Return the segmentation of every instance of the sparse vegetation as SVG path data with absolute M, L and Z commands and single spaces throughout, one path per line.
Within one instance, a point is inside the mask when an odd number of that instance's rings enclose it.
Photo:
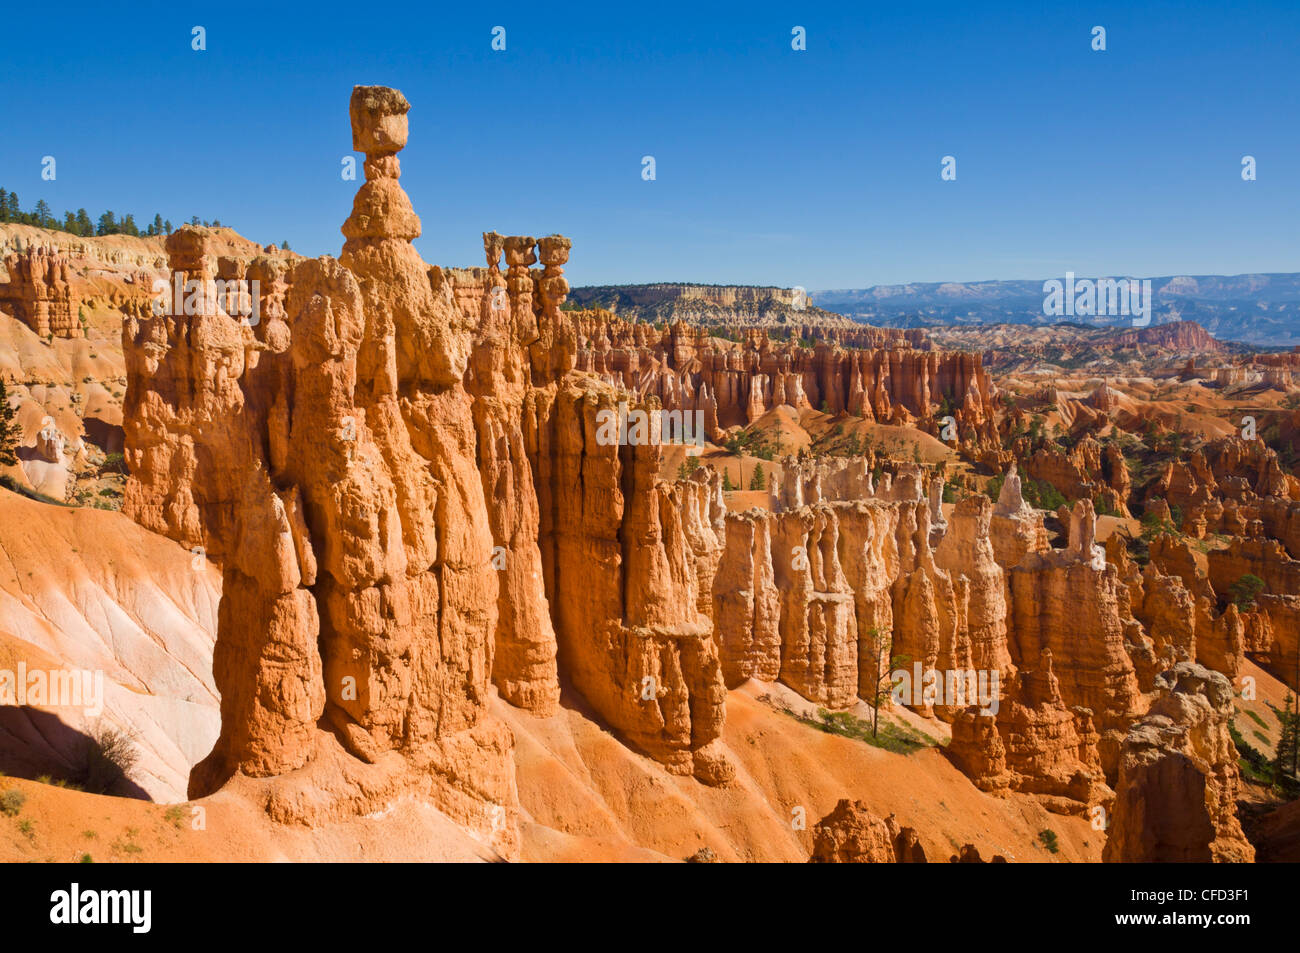
M 7 816 L 13 817 L 18 815 L 26 801 L 26 796 L 22 791 L 15 789 L 9 789 L 0 794 L 0 812 Z
M 1229 599 L 1242 611 L 1254 609 L 1256 598 L 1265 587 L 1264 581 L 1250 573 L 1241 576 L 1229 586 Z
M 1165 534 L 1178 535 L 1179 531 L 1177 526 L 1174 522 L 1160 518 L 1154 511 L 1148 511 L 1142 516 L 1141 521 L 1142 530 L 1140 536 L 1143 542 L 1148 544 L 1158 536 Z
M 882 702 L 889 696 L 893 683 L 893 671 L 909 663 L 911 659 L 906 655 L 893 655 L 894 639 L 892 630 L 883 630 L 878 627 L 873 627 L 868 634 L 870 641 L 875 647 L 874 659 L 875 671 L 874 681 L 865 700 L 872 707 L 873 713 L 872 732 L 874 737 L 879 729 L 879 713 Z
M 16 421 L 16 408 L 11 406 L 5 381 L 0 376 L 0 465 L 9 466 L 17 464 L 17 449 L 21 436 L 21 427 Z
M 826 430 L 813 439 L 807 450 L 814 456 L 860 456 L 870 452 L 870 441 L 864 442 L 860 440 L 856 432 L 845 435 L 844 423 L 837 423 L 834 427 Z
M 64 502 L 39 492 L 21 484 L 14 478 L 6 474 L 0 474 L 0 486 L 33 500 L 51 505 L 62 506 L 68 506 Z
M 1117 517 L 1121 516 L 1120 512 L 1112 505 L 1108 497 L 1100 493 L 1095 496 L 1093 500 L 1095 511 L 1098 516 L 1104 516 Z
M 729 452 L 738 456 L 743 455 L 749 455 L 765 460 L 774 460 L 777 450 L 775 445 L 768 442 L 765 436 L 759 430 L 742 430 L 728 437 L 724 445 Z
M 876 720 L 861 719 L 848 712 L 832 712 L 825 709 L 818 709 L 817 719 L 796 716 L 799 721 L 824 732 L 864 742 L 878 748 L 901 754 L 910 754 L 923 748 L 939 746 L 939 741 L 906 725 L 887 722 L 881 726 Z
M 1040 831 L 1038 836 L 1040 842 L 1046 850 L 1053 854 L 1057 854 L 1059 850 L 1058 838 L 1056 833 L 1050 829 L 1045 829 Z
M 1021 476 L 1022 497 L 1032 506 L 1049 511 L 1053 511 L 1069 502 L 1051 482 L 1044 480 L 1037 480 L 1029 476 L 1022 471 Z M 985 494 L 996 503 L 1005 482 L 1005 474 L 998 474 L 988 480 L 985 486 Z
M 111 847 L 112 851 L 130 854 L 137 854 L 142 852 L 143 848 L 138 845 L 135 841 L 139 836 L 139 832 L 138 828 L 128 827 L 120 837 L 112 843 Z
M 1281 788 L 1296 787 L 1300 780 L 1300 708 L 1294 695 L 1287 691 L 1282 709 L 1273 709 L 1281 724 L 1281 729 L 1275 752 L 1275 758 L 1272 766 L 1275 785 Z
M 83 753 L 75 781 L 86 791 L 99 794 L 109 793 L 133 775 L 139 756 L 136 746 L 136 732 L 101 723 L 89 731 L 83 743 Z
M 119 219 L 112 211 L 105 211 L 95 224 L 84 207 L 75 211 L 65 211 L 62 218 L 57 217 L 44 199 L 39 200 L 30 212 L 22 211 L 17 193 L 0 188 L 0 223 L 14 223 L 28 225 L 85 237 L 120 234 L 138 237 L 171 234 L 172 224 L 156 214 L 152 222 L 142 229 L 136 224 L 133 214 L 128 213 Z M 214 220 L 204 225 L 220 226 L 220 221 Z M 192 224 L 199 224 L 198 217 L 193 217 Z
M 1267 785 L 1273 785 L 1273 769 L 1271 764 L 1265 756 L 1247 742 L 1236 728 L 1235 724 L 1230 720 L 1228 725 L 1231 738 L 1239 754 L 1238 764 L 1243 777 L 1256 783 Z
M 1038 480 L 1031 478 L 1024 478 L 1022 482 L 1022 495 L 1031 505 L 1043 510 L 1054 511 L 1069 502 L 1063 494 L 1052 484 L 1046 480 Z

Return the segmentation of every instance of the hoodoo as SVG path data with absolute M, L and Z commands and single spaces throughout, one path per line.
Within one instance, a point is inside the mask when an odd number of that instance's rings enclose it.
M 508 858 L 520 851 L 514 741 L 500 702 L 540 720 L 559 716 L 567 692 L 633 751 L 710 787 L 736 784 L 738 756 L 724 740 L 729 692 L 755 679 L 834 711 L 874 703 L 899 658 L 910 676 L 944 690 L 904 694 L 902 705 L 952 726 L 948 758 L 983 793 L 1031 797 L 1060 815 L 1116 808 L 1110 857 L 1169 852 L 1229 858 L 1244 854 L 1231 800 L 1235 776 L 1221 756 L 1225 698 L 1209 675 L 1157 674 L 1160 657 L 1194 653 L 1241 663 L 1205 583 L 1157 542 L 1145 574 L 1120 549 L 1100 547 L 1090 498 L 1058 514 L 1068 525 L 1068 545 L 1053 550 L 1042 512 L 1027 504 L 1013 458 L 996 502 L 970 493 L 948 507 L 942 472 L 874 456 L 784 458 L 754 508 L 729 512 L 720 474 L 707 464 L 669 478 L 661 432 L 635 441 L 600 424 L 625 407 L 658 422 L 661 410 L 702 415 L 709 440 L 779 407 L 852 414 L 873 422 L 933 426 L 942 407 L 959 423 L 963 452 L 977 456 L 1000 441 L 991 380 L 976 356 L 916 349 L 908 336 L 857 346 L 846 329 L 810 350 L 752 331 L 729 343 L 681 325 L 660 331 L 597 311 L 567 310 L 569 238 L 482 234 L 486 268 L 428 267 L 411 244 L 421 224 L 399 180 L 410 104 L 393 88 L 356 87 L 349 112 L 365 170 L 338 259 L 218 258 L 211 231 L 186 225 L 166 239 L 170 278 L 256 282 L 261 317 L 254 325 L 235 312 L 134 314 L 125 321 L 127 514 L 220 565 L 223 584 L 213 671 L 221 696 L 221 736 L 189 780 L 193 796 L 214 792 L 235 777 L 261 780 L 272 816 L 308 824 L 370 809 L 405 793 L 424 798 Z M 923 855 L 916 834 L 846 799 L 817 827 L 817 860 L 889 860 Z M 1132 818 L 1175 794 L 1147 777 L 1167 760 L 1206 780 L 1205 837 L 1195 845 L 1149 845 Z M 1123 512 L 1129 479 L 1118 451 L 1082 441 L 1069 455 L 1032 457 L 1028 479 L 1054 478 Z M 1211 558 L 1212 576 L 1261 566 L 1257 542 L 1245 539 Z M 1161 711 L 1214 741 L 1213 756 L 1164 739 Z M 1215 462 L 1194 459 L 1194 475 L 1170 474 L 1170 491 L 1215 479 Z M 1251 629 L 1285 658 L 1295 640 Z M 997 698 L 947 689 L 970 682 Z

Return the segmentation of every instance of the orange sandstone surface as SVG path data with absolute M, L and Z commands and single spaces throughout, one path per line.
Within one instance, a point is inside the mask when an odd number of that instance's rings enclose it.
M 109 671 L 105 718 L 144 733 L 139 801 L 17 780 L 36 833 L 0 835 L 4 859 L 188 860 L 671 860 L 875 862 L 1253 859 L 1237 815 L 1239 764 L 1229 736 L 1235 678 L 1255 652 L 1280 679 L 1297 655 L 1296 483 L 1266 455 L 1225 443 L 1161 474 L 1160 490 L 1200 532 L 1237 534 L 1206 563 L 1159 541 L 1142 569 L 1112 537 L 1098 540 L 1097 504 L 1129 517 L 1130 475 L 1115 448 L 1083 440 L 1064 453 L 1025 454 L 1027 478 L 1048 480 L 1079 500 L 1053 516 L 1027 504 L 1014 456 L 1004 461 L 994 384 L 978 355 L 923 347 L 922 337 L 831 331 L 811 349 L 750 329 L 736 343 L 565 308 L 570 240 L 484 233 L 485 268 L 427 266 L 411 244 L 422 226 L 399 180 L 411 105 L 393 88 L 356 87 L 349 113 L 365 171 L 337 258 L 299 259 L 187 225 L 125 266 L 172 283 L 221 281 L 259 294 L 255 321 L 223 303 L 195 314 L 159 313 L 139 294 L 118 301 L 123 397 L 114 414 L 128 471 L 121 513 L 55 508 L 3 492 L 0 652 Z M 719 467 L 686 468 L 660 440 L 607 441 L 601 422 L 620 407 L 698 414 L 709 442 L 756 423 L 839 415 L 924 436 L 938 451 L 881 469 L 876 455 L 781 460 L 762 489 L 726 494 Z M 59 251 L 14 251 L 0 295 L 23 349 L 43 337 L 64 368 L 80 360 L 74 318 L 94 292 Z M 26 710 L 3 723 L 26 777 L 71 761 L 87 727 L 61 724 L 57 711 Z M 25 428 L 33 448 L 19 482 L 49 488 L 76 469 L 67 445 L 90 431 L 84 411 Z M 997 503 L 980 494 L 945 503 L 946 419 L 964 456 L 1009 464 Z M 917 676 L 916 693 L 879 703 L 884 747 L 863 741 L 883 684 L 898 665 Z M 1270 582 L 1257 610 L 1221 608 L 1218 592 L 1248 569 Z M 1071 412 L 1121 415 L 1124 401 L 1104 390 Z M 951 690 L 968 671 L 994 684 L 991 701 Z M 41 418 L 54 395 L 28 387 L 20 397 Z M 1045 517 L 1065 530 L 1055 547 Z

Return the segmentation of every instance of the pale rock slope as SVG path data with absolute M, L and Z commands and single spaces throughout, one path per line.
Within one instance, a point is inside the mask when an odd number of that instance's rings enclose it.
M 165 801 L 183 800 L 190 768 L 210 750 L 219 730 L 218 700 L 211 665 L 220 596 L 220 571 L 169 540 L 145 530 L 116 512 L 47 505 L 0 489 L 0 669 L 17 672 L 20 660 L 29 669 L 77 669 L 103 672 L 104 706 L 98 718 L 80 708 L 33 706 L 0 708 L 0 771 L 60 777 L 75 769 L 86 731 L 101 724 L 135 729 L 140 759 L 133 788 L 114 792 Z

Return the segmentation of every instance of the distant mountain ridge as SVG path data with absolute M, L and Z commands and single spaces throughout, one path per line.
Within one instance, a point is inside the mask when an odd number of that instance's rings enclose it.
M 1001 324 L 1049 325 L 1060 322 L 1060 317 L 1044 314 L 1044 282 L 1064 275 L 1035 280 L 915 283 L 808 292 L 810 300 L 819 307 L 871 324 L 890 327 L 950 327 Z M 1238 341 L 1264 347 L 1289 347 L 1300 342 L 1300 272 L 1226 276 L 1170 276 L 1150 278 L 1153 298 L 1151 325 L 1179 321 L 1195 321 L 1220 340 Z M 1132 318 L 1088 318 L 1085 323 L 1099 327 L 1132 325 Z
M 803 289 L 778 287 L 662 282 L 649 284 L 573 287 L 568 294 L 569 304 L 586 308 L 601 308 L 615 313 L 624 319 L 654 323 L 671 323 L 679 321 L 702 326 L 746 326 L 775 327 L 795 325 L 852 327 L 852 319 L 814 307 Z

